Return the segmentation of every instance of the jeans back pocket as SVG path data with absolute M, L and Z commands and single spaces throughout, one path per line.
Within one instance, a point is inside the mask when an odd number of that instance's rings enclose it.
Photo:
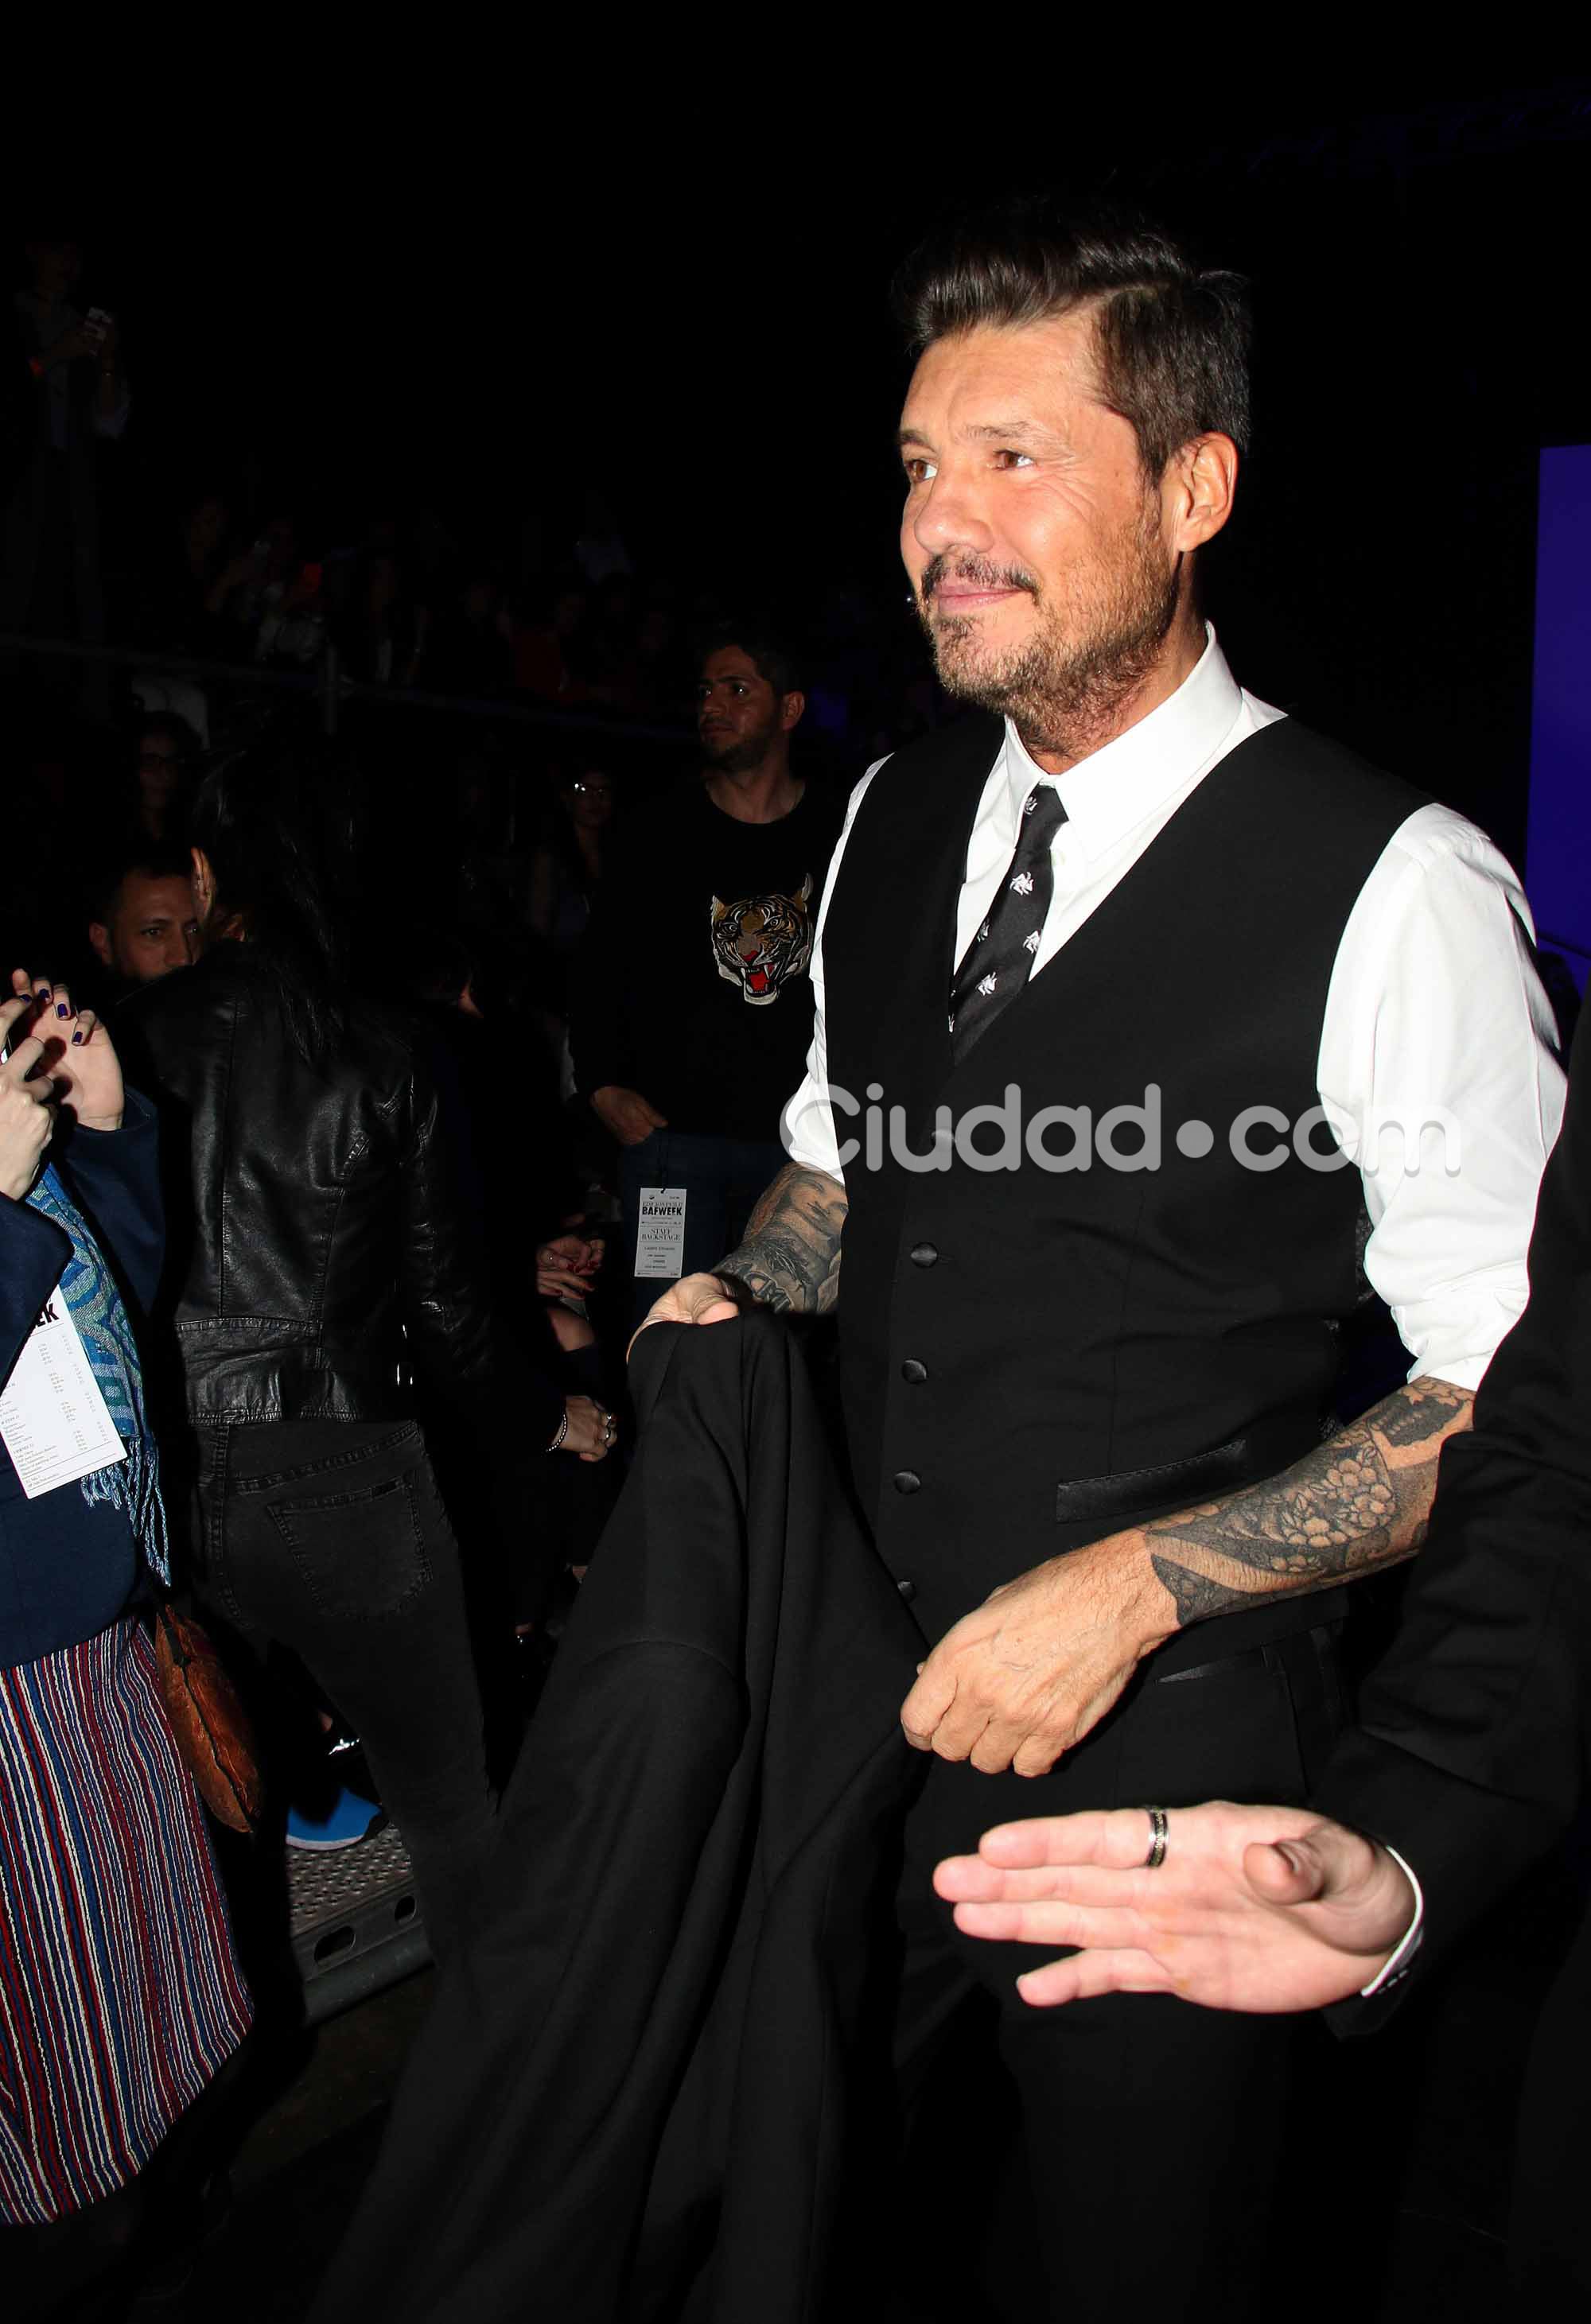
M 345 1620 L 398 1614 L 423 1591 L 432 1577 L 412 1472 L 337 1492 L 268 1502 L 264 1512 L 285 1545 L 303 1586 L 322 1614 Z

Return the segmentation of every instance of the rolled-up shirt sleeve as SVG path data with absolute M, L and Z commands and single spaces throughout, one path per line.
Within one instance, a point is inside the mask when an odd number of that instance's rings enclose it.
M 1357 899 L 1337 954 L 1326 1013 L 1318 1068 L 1320 1099 L 1340 1146 L 1361 1170 L 1371 1230 L 1364 1261 L 1367 1279 L 1389 1305 L 1417 1375 L 1434 1376 L 1472 1391 L 1529 1297 L 1526 1259 L 1540 1181 L 1561 1120 L 1565 1087 L 1551 1009 L 1532 962 L 1533 927 L 1522 889 L 1507 862 L 1481 832 L 1450 809 L 1434 805 L 1419 809 L 1395 834 Z
M 791 1161 L 802 1167 L 820 1170 L 844 1184 L 844 1171 L 840 1155 L 842 1137 L 849 1137 L 837 1123 L 835 1101 L 828 1075 L 823 961 L 823 944 L 828 914 L 849 831 L 867 789 L 886 760 L 880 760 L 868 769 L 851 794 L 842 831 L 832 857 L 819 913 L 809 972 L 814 995 L 814 1027 L 803 1081 L 782 1117 L 782 1139 Z M 849 1093 L 841 1093 L 840 1104 L 843 1111 Z

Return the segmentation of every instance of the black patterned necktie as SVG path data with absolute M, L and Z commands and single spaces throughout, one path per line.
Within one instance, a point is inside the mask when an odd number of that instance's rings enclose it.
M 1016 848 L 985 919 L 976 932 L 952 981 L 949 1013 L 953 1054 L 957 1062 L 1029 980 L 1053 894 L 1052 842 L 1067 814 L 1055 788 L 1041 783 L 1031 790 L 1022 808 Z

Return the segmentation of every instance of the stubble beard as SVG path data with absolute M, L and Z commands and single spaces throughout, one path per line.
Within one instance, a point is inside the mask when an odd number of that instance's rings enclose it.
M 1038 619 L 1034 632 L 1022 646 L 999 650 L 982 645 L 977 616 L 935 616 L 930 610 L 938 559 L 924 576 L 930 604 L 918 599 L 918 611 L 931 645 L 939 680 L 951 695 L 1013 721 L 1026 748 L 1079 759 L 1119 732 L 1122 709 L 1154 670 L 1180 601 L 1179 564 L 1168 567 L 1151 509 L 1127 526 L 1103 583 L 1092 576 L 1069 575 L 1058 589 L 1046 592 L 1026 573 L 983 568 L 974 559 L 944 568 L 985 586 L 1016 586 L 1033 595 Z
M 777 715 L 770 715 L 766 724 L 716 752 L 703 738 L 702 744 L 706 776 L 723 775 L 736 776 L 752 772 L 762 765 L 772 747 L 778 729 Z

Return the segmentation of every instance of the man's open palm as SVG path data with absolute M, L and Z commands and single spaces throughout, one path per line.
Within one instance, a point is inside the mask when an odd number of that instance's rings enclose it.
M 1013 1822 L 984 1835 L 977 1856 L 947 1858 L 934 1875 L 938 1894 L 955 1903 L 957 1924 L 969 1935 L 1081 1950 L 1023 1975 L 1018 1989 L 1033 2005 L 1059 2004 L 1112 1991 L 1170 1992 L 1207 2006 L 1261 2013 L 1306 2010 L 1348 1998 L 1375 1978 L 1413 1923 L 1415 1890 L 1395 1858 L 1375 1843 L 1305 1810 L 1213 1803 L 1170 1812 L 1165 1860 L 1153 1871 L 1145 1867 L 1152 1830 L 1144 1809 L 1129 1809 Z

